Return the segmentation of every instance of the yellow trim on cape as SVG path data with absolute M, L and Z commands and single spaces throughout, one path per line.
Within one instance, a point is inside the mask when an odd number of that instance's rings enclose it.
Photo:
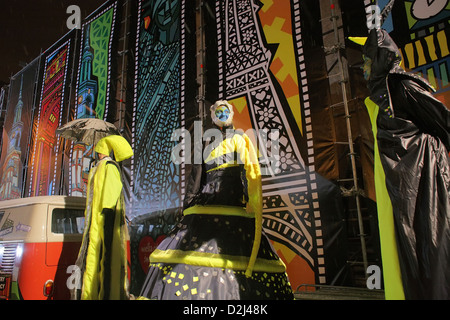
M 225 163 L 209 170 L 207 170 L 207 173 L 217 170 L 230 167 L 236 167 L 240 165 L 235 161 L 229 163 Z
M 386 182 L 385 173 L 382 165 L 377 142 L 377 127 L 376 122 L 379 110 L 379 107 L 369 98 L 365 98 L 365 104 L 369 114 L 372 125 L 372 129 L 374 137 L 374 173 L 376 196 L 376 200 L 378 216 L 383 272 L 385 296 L 386 300 L 405 300 L 398 255 L 392 204 L 386 186 Z
M 364 46 L 366 42 L 368 37 L 350 37 L 352 36 L 348 37 L 348 39 L 357 44 L 361 46 Z
M 150 263 L 154 264 L 157 263 L 165 263 L 184 264 L 196 266 L 202 266 L 216 268 L 222 268 L 242 271 L 247 270 L 249 262 L 249 257 L 217 254 L 193 251 L 170 250 L 162 250 L 156 249 L 150 256 Z M 285 272 L 286 268 L 281 259 L 273 260 L 263 259 L 257 258 L 252 271 L 259 272 L 269 272 L 276 273 Z
M 199 214 L 216 215 L 239 216 L 249 218 L 253 218 L 255 217 L 254 213 L 248 213 L 244 207 L 228 206 L 207 206 L 195 205 L 184 210 L 183 215 Z

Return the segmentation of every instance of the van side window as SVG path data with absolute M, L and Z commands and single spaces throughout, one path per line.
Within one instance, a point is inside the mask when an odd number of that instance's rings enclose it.
M 82 234 L 84 229 L 84 210 L 76 209 L 57 208 L 53 209 L 52 216 L 52 226 L 51 230 L 53 233 L 72 234 Z

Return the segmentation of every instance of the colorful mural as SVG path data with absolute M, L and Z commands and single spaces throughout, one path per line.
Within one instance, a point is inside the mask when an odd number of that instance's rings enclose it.
M 424 1 L 405 1 L 404 5 L 410 31 L 410 41 L 402 46 L 402 52 L 405 59 L 405 67 L 426 77 L 437 91 L 436 95 L 449 106 L 450 100 L 450 87 L 449 83 L 450 57 L 449 47 L 450 27 L 449 23 L 450 15 L 450 3 L 447 1 L 435 1 L 429 4 Z
M 22 96 L 23 92 L 23 75 L 20 76 L 20 86 L 17 104 L 14 110 L 13 123 L 9 133 L 4 136 L 8 138 L 4 140 L 7 142 L 6 156 L 2 168 L 2 175 L 0 191 L 0 199 L 3 200 L 20 198 L 22 193 L 21 169 L 23 168 L 21 157 L 22 152 L 20 144 L 23 128 L 22 116 L 23 104 L 23 100 Z
M 131 165 L 132 173 L 130 186 L 131 190 L 130 209 L 127 214 L 131 220 L 135 218 L 134 224 L 139 226 L 137 220 L 144 221 L 140 227 L 132 233 L 132 251 L 134 266 L 133 282 L 139 288 L 149 265 L 138 261 L 148 261 L 148 256 L 155 247 L 154 243 L 160 242 L 174 224 L 176 211 L 181 206 L 181 167 L 171 161 L 171 154 L 176 142 L 171 140 L 172 134 L 180 125 L 180 5 L 180 1 L 139 1 L 138 12 L 135 88 L 133 109 L 132 144 L 134 155 Z
M 436 90 L 435 96 L 447 105 L 450 105 L 450 86 L 449 81 L 450 59 L 449 43 L 450 37 L 450 3 L 446 1 L 406 0 L 401 2 L 395 3 L 392 13 L 391 24 L 382 25 L 391 35 L 398 45 L 403 57 L 403 67 L 409 71 L 419 74 L 428 80 Z M 378 1 L 378 5 L 382 9 L 388 0 Z M 377 2 L 365 0 L 366 7 L 374 4 Z
M 5 102 L 7 112 L 4 123 L 2 138 L 2 146 L 0 164 L 0 200 L 14 199 L 22 197 L 24 184 L 24 173 L 23 171 L 28 160 L 28 140 L 31 132 L 36 79 L 38 71 L 39 59 L 36 59 L 20 72 L 13 77 L 10 86 L 8 103 Z
M 306 81 L 304 63 L 296 64 L 304 59 L 295 53 L 301 48 L 301 40 L 296 40 L 294 49 L 292 38 L 301 39 L 301 30 L 292 30 L 291 14 L 289 1 L 280 7 L 265 6 L 261 14 L 266 13 L 267 36 L 281 45 L 285 50 L 275 51 L 273 60 L 264 33 L 259 28 L 258 7 L 247 1 L 238 2 L 239 12 L 233 12 L 234 2 L 230 1 L 227 6 L 216 6 L 216 21 L 229 21 L 227 25 L 217 24 L 217 30 L 207 29 L 212 33 L 206 36 L 230 40 L 224 44 L 219 40 L 218 61 L 223 61 L 218 71 L 210 73 L 219 76 L 219 82 L 227 85 L 213 89 L 219 94 L 214 98 L 225 97 L 231 101 L 237 109 L 236 126 L 241 129 L 275 129 L 281 144 L 277 150 L 260 150 L 267 175 L 264 179 L 265 229 L 288 266 L 295 284 L 302 282 L 311 283 L 326 281 L 323 258 L 323 241 L 320 236 L 320 228 L 315 229 L 315 222 L 320 226 L 320 214 L 317 188 L 314 182 L 314 164 L 306 166 L 299 148 L 307 143 L 300 132 L 305 131 L 307 137 L 312 138 L 310 126 L 304 128 L 302 119 L 308 119 L 308 101 L 307 86 L 302 87 L 302 96 L 297 83 Z M 142 12 L 139 31 L 137 75 L 137 93 L 135 97 L 134 147 L 135 153 L 134 174 L 133 215 L 153 221 L 142 227 L 148 231 L 139 231 L 140 235 L 145 235 L 140 241 L 138 251 L 139 261 L 144 261 L 141 251 L 148 255 L 148 249 L 154 247 L 175 215 L 172 209 L 180 207 L 180 190 L 183 179 L 182 166 L 177 166 L 172 163 L 169 156 L 174 144 L 170 139 L 170 134 L 184 122 L 179 120 L 185 110 L 178 110 L 177 99 L 183 104 L 184 92 L 179 93 L 179 82 L 168 82 L 174 74 L 183 83 L 186 78 L 175 73 L 178 69 L 170 69 L 171 63 L 180 60 L 179 43 L 168 41 L 167 35 L 176 34 L 177 23 L 170 28 L 166 25 L 163 30 L 155 21 L 158 17 L 169 17 L 180 9 L 166 6 L 158 8 L 144 2 L 138 11 Z M 227 30 L 246 30 L 241 38 Z M 181 18 L 187 15 L 181 3 Z M 279 152 L 281 157 L 276 160 L 272 157 Z M 300 17 L 298 10 L 295 18 L 298 22 Z M 147 74 L 150 66 L 154 74 Z M 279 82 L 286 92 L 279 90 Z M 256 145 L 258 137 L 253 136 Z M 306 160 L 314 162 L 311 156 Z M 166 135 L 161 132 L 165 127 Z M 239 42 L 241 46 L 233 46 Z
M 55 132 L 58 126 L 73 119 L 90 117 L 121 122 L 136 155 L 125 166 L 129 175 L 127 215 L 132 223 L 132 252 L 134 289 L 139 290 L 149 255 L 176 221 L 182 202 L 188 168 L 184 163 L 173 163 L 171 155 L 178 142 L 172 135 L 177 129 L 191 130 L 194 120 L 199 119 L 198 104 L 203 97 L 198 97 L 196 19 L 195 1 L 181 0 L 140 0 L 126 3 L 131 7 L 130 20 L 124 19 L 120 1 L 109 1 L 84 20 L 75 44 L 72 37 L 63 39 L 12 79 L 10 86 L 0 162 L 0 199 L 63 193 L 85 196 L 87 176 L 92 162 L 92 146 L 68 143 L 63 156 L 71 162 L 68 166 L 63 165 L 61 146 Z M 228 99 L 235 107 L 235 126 L 245 131 L 252 130 L 251 137 L 258 148 L 263 171 L 264 229 L 285 264 L 294 290 L 300 283 L 327 284 L 334 278 L 333 265 L 340 264 L 327 254 L 331 246 L 329 239 L 337 234 L 329 228 L 340 216 L 340 192 L 317 173 L 317 148 L 314 144 L 311 95 L 321 94 L 311 91 L 306 70 L 316 63 L 305 58 L 302 0 L 262 0 L 206 0 L 205 5 L 205 42 L 207 55 L 202 66 L 206 82 L 206 109 L 217 99 Z M 449 34 L 450 4 L 446 1 L 405 0 L 396 4 L 385 26 L 397 42 L 403 55 L 405 68 L 424 75 L 437 88 L 437 97 L 450 106 L 449 63 Z M 117 83 L 114 73 L 117 41 L 121 41 L 118 25 L 131 27 L 126 50 L 131 62 L 127 67 L 125 116 L 117 113 L 114 88 Z M 361 8 L 372 6 L 376 1 L 366 0 L 359 3 Z M 345 247 L 332 250 L 346 260 Z M 377 0 L 381 8 L 389 0 Z M 32 89 L 38 77 L 37 93 Z M 31 111 L 35 106 L 34 119 Z
M 111 66 L 112 62 L 111 53 L 114 35 L 117 2 L 107 3 L 84 22 L 81 29 L 81 35 L 80 58 L 78 68 L 76 92 L 76 106 L 73 117 L 74 119 L 91 117 L 92 118 L 106 119 L 107 117 L 111 98 Z M 89 146 L 75 143 L 71 149 L 69 175 L 69 194 L 76 196 L 85 196 L 87 179 L 93 157 L 92 152 L 93 146 Z
M 180 1 L 140 1 L 139 31 L 137 42 L 138 49 L 136 63 L 136 85 L 133 126 L 133 148 L 135 152 L 133 167 L 133 193 L 131 218 L 137 215 L 150 214 L 180 207 L 180 169 L 171 160 L 171 152 L 176 143 L 171 138 L 173 131 L 180 127 L 180 25 Z
M 62 157 L 60 153 L 58 139 L 55 132 L 62 122 L 62 110 L 64 106 L 65 91 L 66 81 L 70 51 L 70 39 L 45 57 L 44 72 L 39 106 L 35 120 L 35 124 L 36 132 L 33 138 L 32 154 L 30 164 L 30 173 L 28 191 L 28 196 L 51 195 L 56 194 L 57 173 L 62 165 Z
M 239 117 L 235 116 L 238 126 L 245 130 L 252 128 L 258 132 L 265 130 L 272 133 L 279 144 L 258 143 L 262 167 L 267 169 L 263 178 L 264 216 L 263 228 L 286 264 L 291 283 L 295 287 L 302 283 L 326 283 L 327 277 L 324 255 L 324 245 L 318 184 L 314 168 L 313 150 L 309 111 L 309 100 L 304 58 L 302 52 L 302 31 L 300 25 L 300 7 L 298 1 L 282 1 L 276 5 L 271 1 L 261 1 L 242 0 L 215 2 L 218 38 L 219 50 L 219 69 L 220 97 L 230 100 L 239 112 Z M 265 139 L 261 136 L 256 139 Z
M 269 2 L 244 1 L 207 1 L 214 14 L 216 28 L 208 27 L 205 35 L 209 48 L 208 61 L 217 60 L 217 71 L 213 62 L 205 67 L 210 99 L 227 98 L 235 107 L 235 127 L 244 131 L 253 130 L 251 136 L 261 155 L 260 162 L 263 170 L 264 230 L 286 264 L 293 288 L 302 283 L 325 283 L 334 276 L 325 266 L 325 246 L 329 244 L 323 233 L 321 204 L 318 198 L 330 196 L 323 193 L 323 185 L 330 186 L 315 174 L 309 101 L 305 62 L 302 52 L 302 31 L 300 27 L 300 7 L 297 1 L 286 0 L 276 6 Z M 177 143 L 170 138 L 175 129 L 181 128 L 191 131 L 194 119 L 198 119 L 198 107 L 194 101 L 185 101 L 186 96 L 198 98 L 197 78 L 182 71 L 191 67 L 185 63 L 197 63 L 188 57 L 194 50 L 187 45 L 196 39 L 185 32 L 192 34 L 194 6 L 183 1 L 159 2 L 142 1 L 138 10 L 140 17 L 137 38 L 136 88 L 133 115 L 133 185 L 131 218 L 135 225 L 132 234 L 132 254 L 135 258 L 134 276 L 141 278 L 148 256 L 173 224 L 181 205 L 185 178 L 185 163 L 174 164 L 169 156 Z M 335 217 L 339 219 L 339 191 L 329 203 Z M 211 52 L 217 52 L 217 57 L 211 56 Z

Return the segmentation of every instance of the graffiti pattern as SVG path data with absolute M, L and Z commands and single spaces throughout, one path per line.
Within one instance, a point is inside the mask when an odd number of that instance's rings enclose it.
M 93 118 L 106 119 L 108 113 L 110 101 L 110 96 L 111 66 L 112 62 L 111 53 L 115 28 L 116 10 L 117 2 L 113 2 L 101 10 L 90 19 L 83 24 L 81 31 L 80 59 L 78 68 L 76 94 L 76 110 L 74 110 L 74 118 Z M 93 157 L 92 150 L 93 146 L 89 146 L 75 143 L 70 150 L 70 157 L 69 194 L 75 196 L 85 196 L 88 175 Z
M 64 103 L 64 95 L 67 74 L 70 49 L 70 39 L 46 57 L 40 102 L 38 111 L 36 131 L 32 155 L 30 180 L 28 196 L 50 195 L 54 195 L 56 186 L 57 173 L 62 164 L 62 158 L 60 154 L 60 146 L 55 131 L 61 125 L 62 119 L 62 110 Z
M 135 154 L 133 165 L 133 204 L 130 216 L 150 214 L 163 214 L 166 209 L 178 208 L 180 204 L 180 167 L 171 162 L 171 152 L 176 143 L 170 139 L 173 131 L 180 127 L 180 40 L 179 20 L 180 1 L 141 1 L 139 35 L 137 40 L 138 54 L 136 69 L 136 83 L 135 102 L 133 114 L 133 147 Z
M 259 145 L 262 156 L 261 165 L 266 167 L 275 160 L 274 170 L 269 170 L 263 178 L 264 218 L 264 228 L 270 238 L 289 247 L 292 251 L 304 258 L 312 268 L 319 270 L 318 275 L 319 282 L 325 282 L 325 268 L 320 268 L 324 261 L 317 249 L 322 245 L 320 233 L 320 212 L 315 189 L 313 165 L 307 166 L 301 154 L 296 137 L 301 137 L 300 128 L 292 125 L 292 113 L 283 96 L 284 93 L 277 90 L 272 76 L 269 72 L 272 55 L 258 22 L 258 13 L 261 3 L 250 0 L 230 1 L 216 1 L 216 16 L 218 37 L 219 41 L 219 62 L 219 83 L 223 84 L 220 93 L 222 97 L 229 100 L 245 97 L 252 120 L 253 128 L 257 130 L 277 131 L 279 144 L 274 150 L 272 145 Z M 296 28 L 293 32 L 292 39 L 297 39 L 296 46 L 301 47 L 301 28 Z M 294 17 L 300 17 L 298 2 L 294 1 L 292 6 Z M 303 91 L 307 97 L 307 86 Z M 306 112 L 308 104 L 304 102 Z M 314 218 L 310 213 L 314 212 Z

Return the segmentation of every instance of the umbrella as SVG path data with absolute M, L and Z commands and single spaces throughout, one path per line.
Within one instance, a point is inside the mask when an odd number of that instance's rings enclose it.
M 80 118 L 69 122 L 61 126 L 56 130 L 56 134 L 58 134 L 62 137 L 68 139 L 81 143 L 84 143 L 88 145 L 97 144 L 98 141 L 104 137 L 111 135 L 120 135 L 119 130 L 112 124 L 101 119 L 93 118 Z

